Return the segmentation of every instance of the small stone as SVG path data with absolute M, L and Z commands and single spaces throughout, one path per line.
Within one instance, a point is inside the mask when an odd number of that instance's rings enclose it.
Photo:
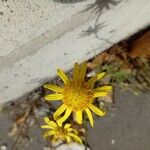
M 99 102 L 99 107 L 104 107 L 105 105 L 106 104 L 102 101 Z
M 0 146 L 0 150 L 7 150 L 8 149 L 7 144 L 3 144 Z
M 111 141 L 112 146 L 113 145 L 115 144 L 115 140 L 113 138 Z
M 91 77 L 95 75 L 96 74 L 95 70 L 92 71 L 87 74 L 87 77 Z
M 70 144 L 66 144 L 60 145 L 60 146 L 55 149 L 57 150 L 85 150 L 85 146 L 83 145 L 81 145 L 76 143 L 72 143 Z M 90 150 L 89 146 L 88 148 L 87 146 L 87 150 Z

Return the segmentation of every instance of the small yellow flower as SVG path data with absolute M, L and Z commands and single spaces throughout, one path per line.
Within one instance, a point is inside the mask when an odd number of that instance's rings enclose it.
M 68 123 L 63 126 L 62 124 L 57 124 L 59 123 L 49 120 L 49 118 L 48 117 L 44 117 L 44 121 L 48 124 L 46 125 L 42 125 L 41 128 L 48 129 L 50 129 L 44 133 L 44 136 L 45 138 L 51 136 L 52 138 L 52 142 L 56 142 L 60 140 L 63 141 L 67 141 L 68 145 L 69 143 L 74 141 L 79 143 L 82 144 L 82 141 L 78 135 L 78 131 L 72 128 L 71 129 L 71 124 L 68 124 Z
M 112 86 L 103 86 L 96 88 L 93 89 L 94 85 L 95 82 L 100 79 L 106 74 L 103 72 L 92 77 L 87 81 L 85 80 L 86 70 L 86 64 L 85 62 L 80 65 L 77 63 L 75 63 L 73 71 L 73 79 L 69 79 L 65 73 L 60 69 L 57 70 L 58 74 L 63 81 L 64 83 L 64 87 L 60 87 L 55 85 L 48 84 L 44 85 L 44 87 L 57 93 L 53 94 L 50 94 L 45 97 L 45 100 L 62 100 L 63 103 L 57 110 L 54 114 L 54 118 L 59 120 L 57 121 L 61 123 L 63 122 L 70 116 L 71 112 L 75 113 L 75 116 L 77 123 L 82 124 L 82 112 L 85 111 L 89 119 L 92 126 L 94 125 L 94 122 L 92 114 L 90 110 L 91 110 L 95 113 L 100 116 L 104 116 L 105 112 L 92 104 L 94 100 L 94 98 L 106 96 L 112 88 Z M 63 117 L 59 119 L 59 117 L 65 110 L 65 113 Z

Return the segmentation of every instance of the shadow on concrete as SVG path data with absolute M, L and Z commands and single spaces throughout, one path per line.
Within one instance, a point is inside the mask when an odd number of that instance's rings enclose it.
M 80 38 L 82 38 L 86 36 L 95 35 L 95 39 L 96 37 L 97 39 L 105 41 L 112 44 L 112 43 L 107 40 L 108 39 L 104 39 L 100 37 L 99 37 L 98 33 L 101 29 L 105 27 L 107 25 L 103 22 L 99 23 L 99 21 L 100 17 L 103 12 L 103 10 L 107 10 L 112 9 L 110 8 L 117 6 L 120 2 L 124 1 L 118 0 L 95 0 L 95 2 L 88 5 L 86 7 L 82 12 L 91 11 L 92 13 L 96 13 L 97 15 L 94 26 L 90 26 L 80 34 L 79 35 Z M 67 4 L 68 3 L 76 3 L 85 1 L 87 0 L 52 0 L 55 2 Z
M 95 0 L 95 2 L 88 5 L 86 7 L 82 12 L 91 11 L 92 13 L 96 13 L 97 15 L 94 26 L 89 26 L 89 28 L 83 31 L 82 32 L 79 36 L 79 37 L 83 38 L 83 37 L 92 35 L 93 33 L 95 36 L 95 38 L 102 40 L 108 41 L 106 39 L 102 39 L 102 38 L 98 36 L 98 32 L 104 27 L 107 26 L 103 23 L 105 22 L 100 23 L 98 22 L 103 11 L 104 10 L 108 10 L 112 8 L 110 7 L 114 7 L 116 6 L 121 2 L 123 1 L 119 0 Z M 64 3 L 76 3 L 85 1 L 87 0 L 53 0 L 55 2 L 62 3 L 66 4 Z
M 83 37 L 93 35 L 91 34 L 95 35 L 95 37 L 99 36 L 97 35 L 98 31 L 106 26 L 105 23 L 106 22 L 101 22 L 103 23 L 96 24 L 94 27 L 90 26 L 89 26 L 87 30 L 82 31 L 82 34 L 81 32 L 80 37 Z
M 97 0 L 93 3 L 88 5 L 87 6 L 83 11 L 83 12 L 90 11 L 93 13 L 96 13 L 97 15 L 95 22 L 93 27 L 90 26 L 88 29 L 83 31 L 80 35 L 81 38 L 87 36 L 89 36 L 93 34 L 95 35 L 95 38 L 106 41 L 107 42 L 113 44 L 106 39 L 104 39 L 98 36 L 98 32 L 104 27 L 107 25 L 103 23 L 105 22 L 99 23 L 99 21 L 100 17 L 103 12 L 103 10 L 108 10 L 112 8 L 113 7 L 117 6 L 121 1 L 115 0 Z
M 87 0 L 53 0 L 54 2 L 63 3 L 76 3 L 85 1 Z
M 100 13 L 105 9 L 108 10 L 112 7 L 110 6 L 117 6 L 121 1 L 116 0 L 118 1 L 114 0 L 97 0 L 93 3 L 86 6 L 88 7 L 83 11 L 93 10 L 92 11 L 99 14 Z

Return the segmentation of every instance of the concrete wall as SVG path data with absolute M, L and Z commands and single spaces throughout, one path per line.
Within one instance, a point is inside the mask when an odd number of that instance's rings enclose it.
M 109 47 L 113 44 L 133 34 L 139 30 L 149 25 L 150 21 L 150 0 L 73 0 L 62 0 L 62 3 L 58 0 L 2 0 L 0 2 L 0 103 L 16 99 L 36 88 L 56 75 L 56 69 L 59 67 L 67 70 L 71 68 L 75 61 L 80 62 L 90 58 Z

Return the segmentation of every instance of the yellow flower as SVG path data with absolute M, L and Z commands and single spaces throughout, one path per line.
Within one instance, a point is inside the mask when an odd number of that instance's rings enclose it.
M 54 118 L 59 120 L 57 121 L 61 123 L 63 122 L 70 116 L 71 112 L 75 113 L 75 116 L 77 123 L 82 124 L 82 112 L 85 111 L 89 119 L 92 126 L 94 125 L 94 122 L 91 111 L 95 113 L 100 116 L 104 116 L 105 112 L 102 110 L 93 105 L 94 98 L 106 96 L 112 88 L 112 86 L 102 86 L 97 88 L 93 88 L 96 81 L 102 78 L 105 74 L 104 72 L 103 72 L 92 77 L 87 81 L 85 80 L 86 70 L 86 64 L 85 62 L 80 65 L 77 63 L 75 63 L 73 71 L 73 79 L 69 79 L 65 73 L 60 69 L 57 70 L 58 74 L 63 81 L 64 83 L 64 87 L 60 87 L 55 85 L 48 84 L 44 85 L 44 87 L 57 93 L 53 94 L 50 94 L 45 97 L 45 100 L 62 100 L 63 103 L 57 110 L 54 114 Z M 59 117 L 65 110 L 65 113 L 63 117 L 59 119 Z
M 71 129 L 71 124 L 68 124 L 68 123 L 63 126 L 62 124 L 57 124 L 59 123 L 49 120 L 49 118 L 48 117 L 44 117 L 44 121 L 48 124 L 46 125 L 42 125 L 41 128 L 48 129 L 50 129 L 44 133 L 44 136 L 45 138 L 51 136 L 52 138 L 52 142 L 56 142 L 60 140 L 63 141 L 67 141 L 67 143 L 73 142 L 74 141 L 79 143 L 82 144 L 82 141 L 78 135 L 78 131 L 72 128 Z

